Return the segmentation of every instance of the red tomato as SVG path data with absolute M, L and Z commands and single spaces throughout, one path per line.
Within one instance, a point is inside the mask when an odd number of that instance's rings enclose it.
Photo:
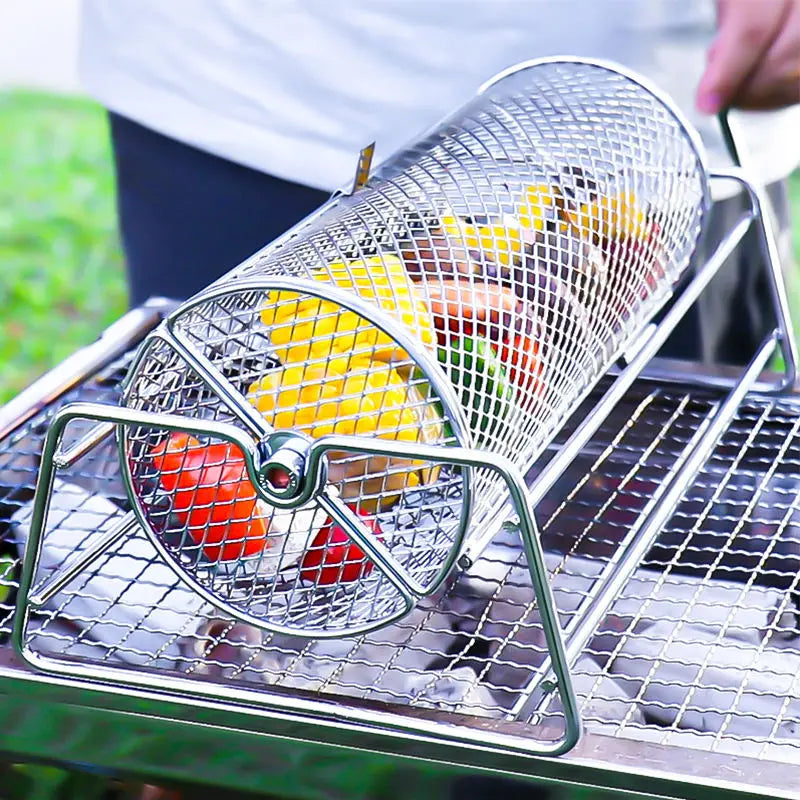
M 516 334 L 511 342 L 504 342 L 501 347 L 500 359 L 507 372 L 510 382 L 521 391 L 536 396 L 542 391 L 543 385 L 540 380 L 543 371 L 539 356 L 539 344 L 536 339 L 525 334 Z
M 168 438 L 163 441 L 151 451 L 150 456 L 154 466 L 160 471 L 159 482 L 166 491 L 173 491 L 177 488 L 183 464 L 188 454 L 189 448 L 195 449 L 201 445 L 194 437 L 182 432 L 172 432 Z
M 331 585 L 342 582 L 354 582 L 367 575 L 373 570 L 373 564 L 340 526 L 329 519 L 315 536 L 310 549 L 306 551 L 301 564 L 301 576 L 304 580 L 322 585 Z M 368 528 L 381 539 L 380 529 L 376 519 L 363 510 L 356 511 L 355 506 L 348 506 L 355 512 L 360 515 Z
M 260 517 L 254 518 L 258 496 L 247 476 L 244 460 L 240 450 L 229 443 L 202 444 L 195 438 L 184 433 L 174 433 L 151 452 L 151 460 L 159 472 L 159 481 L 164 489 L 172 494 L 172 511 L 186 525 L 191 538 L 201 547 L 205 556 L 212 561 L 232 561 L 244 556 L 256 555 L 269 546 L 266 521 Z

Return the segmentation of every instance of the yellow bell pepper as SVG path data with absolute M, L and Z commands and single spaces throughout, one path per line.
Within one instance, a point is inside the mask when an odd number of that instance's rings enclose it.
M 574 223 L 587 238 L 591 237 L 596 244 L 608 239 L 619 240 L 634 238 L 640 239 L 646 237 L 647 221 L 645 213 L 638 205 L 634 192 L 625 192 L 613 197 L 601 197 L 590 203 L 581 205 L 576 213 L 569 214 Z
M 359 455 L 351 453 L 332 453 L 329 462 L 329 478 L 340 486 L 342 497 L 351 500 L 358 500 L 363 510 L 372 513 L 388 510 L 398 501 L 403 491 L 433 482 L 438 478 L 440 469 L 439 465 L 427 466 L 423 462 L 395 457 Z M 440 442 L 443 435 L 443 423 L 435 406 L 429 402 L 425 402 L 422 393 L 412 384 L 406 387 L 405 408 L 413 414 L 417 433 L 414 441 L 430 444 Z M 380 438 L 394 438 L 389 435 Z
M 520 224 L 527 228 L 539 231 L 544 231 L 549 221 L 561 217 L 564 209 L 563 198 L 558 188 L 554 186 L 543 184 L 528 187 L 525 191 L 524 199 L 518 214 Z
M 379 362 L 347 362 L 350 371 L 344 371 L 344 359 L 335 359 L 326 365 L 308 364 L 293 364 L 269 372 L 251 386 L 247 397 L 276 429 L 294 429 L 316 438 L 327 434 L 374 435 L 405 441 L 417 441 L 417 420 L 412 410 L 405 407 L 407 385 L 393 368 Z
M 334 357 L 328 364 L 292 364 L 269 372 L 251 386 L 247 398 L 276 429 L 294 429 L 316 438 L 329 434 L 372 436 L 397 441 L 430 443 L 441 440 L 443 424 L 432 404 L 424 402 L 418 389 L 404 381 L 390 365 L 372 361 Z M 388 508 L 398 500 L 401 490 L 436 480 L 438 468 L 421 469 L 421 463 L 407 459 L 367 456 L 360 459 L 352 454 L 331 454 L 330 480 L 341 485 L 344 498 L 359 498 L 366 494 L 375 496 L 361 502 L 363 510 L 374 511 Z
M 544 185 L 536 185 L 528 188 L 525 193 L 525 202 L 520 206 L 519 219 L 522 226 L 544 231 L 546 221 L 555 218 L 561 218 L 565 231 L 568 226 L 576 228 L 579 235 L 597 244 L 606 239 L 623 239 L 633 237 L 641 238 L 645 235 L 647 222 L 645 212 L 639 207 L 634 192 L 623 192 L 615 196 L 602 196 L 591 202 L 580 204 L 576 209 L 566 204 L 558 188 Z
M 385 362 L 408 360 L 408 355 L 393 339 L 356 313 L 346 310 L 333 301 L 301 295 L 292 291 L 273 291 L 268 294 L 267 303 L 261 313 L 262 322 L 270 329 L 270 340 L 276 348 L 276 356 L 284 363 L 323 361 L 338 354 L 354 354 Z M 402 258 L 387 254 L 349 263 L 337 262 L 313 274 L 316 280 L 333 283 L 340 288 L 354 291 L 361 297 L 372 301 L 399 321 L 426 346 L 434 347 L 436 339 L 429 310 L 423 298 L 417 295 L 407 276 Z
M 500 221 L 495 221 L 488 225 L 476 225 L 465 221 L 454 216 L 443 216 L 442 221 L 442 226 L 446 234 L 454 238 L 458 237 L 462 240 L 467 249 L 478 250 L 484 253 L 496 263 L 508 266 L 522 255 L 523 248 L 522 237 L 520 231 L 514 227 L 504 224 Z
M 448 236 L 461 238 L 467 248 L 481 250 L 496 263 L 507 267 L 520 260 L 524 248 L 524 229 L 544 231 L 549 221 L 561 219 L 564 229 L 571 223 L 565 215 L 563 198 L 557 187 L 544 184 L 529 186 L 524 193 L 524 199 L 514 219 L 500 217 L 486 225 L 478 225 L 470 223 L 453 215 L 442 216 L 442 225 Z
M 328 434 L 375 436 L 396 441 L 429 442 L 440 441 L 444 425 L 433 404 L 424 401 L 419 389 L 406 381 L 398 370 L 410 371 L 408 354 L 390 337 L 356 313 L 346 310 L 334 301 L 309 296 L 295 291 L 271 291 L 261 314 L 282 367 L 266 374 L 249 388 L 248 399 L 276 429 L 294 429 L 316 438 Z M 401 258 L 389 254 L 346 263 L 336 262 L 314 274 L 315 279 L 358 294 L 392 315 L 426 346 L 435 347 L 436 337 L 428 305 L 415 293 Z M 342 487 L 343 498 L 359 498 L 364 511 L 383 510 L 397 501 L 403 489 L 436 480 L 438 468 L 426 468 L 414 460 L 347 454 L 330 454 L 329 479 Z

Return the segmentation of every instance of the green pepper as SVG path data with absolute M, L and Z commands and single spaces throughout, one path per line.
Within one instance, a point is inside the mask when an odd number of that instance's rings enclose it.
M 15 572 L 16 560 L 10 556 L 6 555 L 0 555 L 0 603 L 4 603 L 10 594 L 15 579 L 14 572 Z
M 447 346 L 438 348 L 438 359 L 445 367 L 463 406 L 467 411 L 470 428 L 474 431 L 479 430 L 483 433 L 491 433 L 506 415 L 514 397 L 514 392 L 502 363 L 492 345 L 485 340 L 468 337 L 459 338 L 451 335 L 447 339 Z

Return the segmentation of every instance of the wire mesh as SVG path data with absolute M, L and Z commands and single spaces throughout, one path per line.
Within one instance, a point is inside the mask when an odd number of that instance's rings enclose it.
M 120 383 L 132 360 L 130 356 L 119 360 L 90 380 L 65 395 L 60 402 L 49 406 L 41 413 L 0 442 L 0 641 L 5 641 L 10 634 L 22 552 L 24 545 L 17 526 L 11 522 L 20 514 L 29 513 L 38 473 L 43 439 L 52 417 L 62 404 L 76 400 L 117 404 L 120 397 Z M 113 443 L 107 441 L 91 452 L 70 472 L 69 483 L 90 496 L 101 494 L 115 511 L 127 507 L 127 498 L 119 468 L 119 463 Z M 67 553 L 104 520 L 106 515 L 93 518 L 73 533 Z M 81 437 L 80 426 L 75 426 L 65 443 L 73 443 Z
M 313 500 L 299 509 L 279 509 L 259 499 L 246 474 L 241 452 L 221 440 L 200 439 L 181 433 L 167 434 L 155 427 L 124 428 L 125 466 L 142 515 L 173 561 L 218 598 L 256 623 L 265 622 L 272 628 L 323 633 L 355 630 L 363 621 L 390 620 L 407 610 L 406 599 Z M 373 434 L 391 441 L 453 444 L 441 403 L 406 353 L 389 365 L 370 359 L 385 342 L 367 342 L 368 358 L 350 336 L 345 356 L 326 354 L 320 362 L 305 355 L 301 367 L 282 369 L 279 381 L 272 372 L 263 373 L 259 359 L 272 358 L 251 324 L 228 312 L 231 304 L 247 307 L 246 296 L 234 294 L 194 309 L 181 326 L 186 337 L 218 348 L 247 347 L 247 351 L 237 350 L 236 363 L 223 365 L 227 378 L 278 426 L 317 437 L 323 433 Z M 336 452 L 328 463 L 329 481 L 412 579 L 425 590 L 438 579 L 451 551 L 461 522 L 464 492 L 462 472 L 422 460 Z M 150 341 L 124 398 L 128 407 L 227 422 L 238 419 L 213 390 L 185 364 L 168 342 L 156 337 Z M 270 312 L 314 298 L 295 294 L 260 309 Z M 210 330 L 225 324 L 225 319 L 242 326 L 239 340 L 228 326 L 216 337 Z M 321 332 L 305 340 L 309 348 L 328 339 Z M 347 369 L 332 366 L 333 358 L 345 361 Z M 327 372 L 320 381 L 321 362 Z
M 637 736 L 662 743 L 777 760 L 800 762 L 800 638 L 798 580 L 800 565 L 798 489 L 800 485 L 800 418 L 796 408 L 786 404 L 752 401 L 743 407 L 610 614 L 589 652 L 602 669 L 595 668 L 589 688 L 592 699 L 603 704 L 609 679 L 625 690 L 625 700 L 617 703 L 617 717 L 605 728 L 616 735 Z
M 497 82 L 414 147 L 395 156 L 354 197 L 342 198 L 286 242 L 215 284 L 213 299 L 195 302 L 173 318 L 174 333 L 234 389 L 235 404 L 255 406 L 270 427 L 315 437 L 334 432 L 446 445 L 458 442 L 506 457 L 525 472 L 585 395 L 671 293 L 686 268 L 700 230 L 707 193 L 705 173 L 693 139 L 671 107 L 633 79 L 604 66 L 574 62 L 546 63 L 525 68 Z M 367 530 L 388 536 L 398 525 L 383 516 L 414 503 L 434 520 L 409 548 L 408 564 L 433 583 L 460 536 L 460 514 L 444 514 L 459 476 L 429 464 L 363 455 L 331 460 L 330 482 L 363 518 Z M 389 620 L 400 602 L 389 583 L 354 567 L 351 585 L 333 593 L 312 588 L 281 595 L 293 608 L 272 608 L 278 586 L 237 602 L 269 625 L 281 620 L 308 634 Z M 190 536 L 176 539 L 175 558 L 197 577 L 197 552 L 230 554 L 236 574 L 260 572 L 240 551 L 250 551 L 257 561 L 270 541 L 270 514 L 251 498 L 206 513 L 180 521 Z M 194 416 L 226 414 L 187 366 L 170 361 L 167 381 L 160 348 L 150 349 L 131 377 L 127 405 Z M 158 484 L 163 457 L 154 431 L 127 438 L 131 479 L 148 524 L 159 525 L 158 497 L 142 486 L 143 469 Z M 503 482 L 490 470 L 475 470 L 470 530 L 484 530 L 497 521 L 507 493 Z M 313 509 L 290 522 L 301 551 L 323 534 Z M 432 390 L 433 377 L 421 354 L 432 357 L 452 387 L 460 409 Z M 255 281 L 300 278 L 320 286 L 318 297 L 306 288 L 258 290 Z M 373 310 L 360 315 L 324 292 L 341 289 Z M 380 328 L 380 320 L 391 320 L 409 334 L 414 347 L 404 347 Z M 194 455 L 184 446 L 170 481 L 178 488 L 186 482 L 179 462 L 195 464 Z M 228 599 L 232 592 L 216 573 L 203 576 L 204 585 Z M 339 596 L 361 604 L 348 611 Z M 232 523 L 221 533 L 225 507 Z
M 800 403 L 752 399 L 745 404 L 574 666 L 573 675 L 588 731 L 786 762 L 800 761 L 798 736 L 800 629 L 798 618 L 800 441 Z M 223 696 L 229 684 L 323 697 L 345 704 L 355 699 L 379 702 L 400 715 L 410 706 L 516 723 L 515 734 L 534 737 L 560 725 L 559 706 L 547 702 L 520 717 L 516 711 L 547 652 L 520 546 L 513 529 L 506 528 L 468 572 L 419 605 L 402 620 L 365 635 L 326 641 L 265 632 L 220 614 L 187 589 L 164 564 L 141 531 L 116 546 L 33 616 L 25 637 L 29 648 L 62 661 L 150 670 L 213 682 Z M 640 381 L 538 508 L 543 547 L 562 624 L 567 629 L 591 603 L 609 564 L 658 485 L 664 481 L 697 428 L 712 414 L 721 397 L 712 391 L 657 387 Z M 37 582 L 129 513 L 112 440 L 108 440 L 58 476 Z M 49 409 L 0 445 L 2 584 L 0 635 L 7 638 L 43 432 L 55 409 Z M 119 365 L 67 398 L 116 401 Z

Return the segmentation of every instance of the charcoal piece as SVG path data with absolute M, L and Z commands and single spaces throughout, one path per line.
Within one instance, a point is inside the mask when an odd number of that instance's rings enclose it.
M 796 740 L 800 737 L 800 699 L 797 695 L 796 682 L 800 669 L 800 654 L 752 645 L 687 624 L 677 627 L 670 619 L 643 626 L 636 636 L 628 638 L 610 667 L 611 673 L 641 700 L 640 707 L 648 719 L 661 725 L 748 738 L 785 738 Z
M 206 605 L 204 600 L 185 586 L 162 560 L 141 532 L 115 541 L 103 555 L 48 602 L 46 608 L 59 612 L 59 623 L 71 623 L 81 628 L 81 642 L 106 648 L 115 660 L 137 666 L 174 667 L 178 654 L 175 637 Z M 54 484 L 47 527 L 43 540 L 38 572 L 33 586 L 40 585 L 55 570 L 82 552 L 119 523 L 124 516 L 116 506 L 105 498 L 91 495 L 78 487 L 57 479 Z M 30 528 L 32 508 L 29 504 L 18 511 L 12 520 L 20 557 L 24 552 Z M 37 635 L 43 638 L 47 625 L 43 624 Z

